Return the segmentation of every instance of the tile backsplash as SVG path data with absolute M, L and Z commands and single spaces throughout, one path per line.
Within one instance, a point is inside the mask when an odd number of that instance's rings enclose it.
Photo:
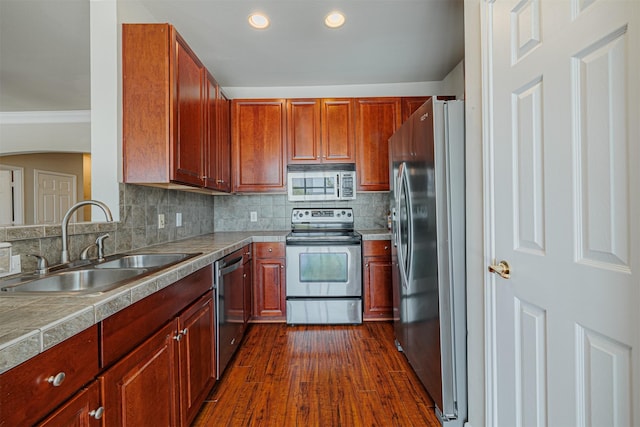
M 148 246 L 214 232 L 233 231 L 286 230 L 290 228 L 291 210 L 295 207 L 353 207 L 355 217 L 355 228 L 360 229 L 375 229 L 386 228 L 389 205 L 389 193 L 358 193 L 355 201 L 327 202 L 288 202 L 285 194 L 269 195 L 211 195 L 152 187 L 127 184 L 120 184 L 120 222 L 103 222 L 69 224 L 69 248 L 71 259 L 77 259 L 82 249 L 95 242 L 96 238 L 105 233 L 111 235 L 105 241 L 105 253 L 110 254 L 130 251 Z M 52 266 L 60 261 L 62 245 L 60 224 L 13 227 L 0 227 L 0 242 L 6 241 L 12 243 L 12 254 L 19 254 L 23 272 L 34 270 L 36 262 L 29 254 L 40 254 L 46 257 Z M 165 228 L 158 228 L 158 214 L 165 214 Z M 182 225 L 178 228 L 176 221 L 176 213 L 182 213 Z M 257 212 L 257 221 L 251 222 L 250 212 Z
M 110 254 L 129 251 L 156 244 L 213 232 L 214 198 L 209 195 L 128 184 L 120 184 L 120 221 L 111 223 L 105 222 L 69 224 L 69 248 L 71 259 L 77 259 L 82 248 L 94 243 L 98 236 L 108 232 L 110 236 L 105 241 L 105 253 Z M 60 224 L 11 227 L 0 227 L 0 242 L 7 241 L 11 243 L 13 255 L 20 254 L 23 272 L 35 269 L 35 259 L 27 254 L 43 254 L 52 266 L 59 262 L 62 248 Z M 158 230 L 157 223 L 159 213 L 164 214 L 166 223 L 164 228 Z M 178 212 L 182 213 L 182 226 L 177 228 L 175 220 Z
M 215 200 L 215 231 L 274 230 L 285 230 L 290 229 L 291 221 L 291 212 L 294 207 L 350 207 L 354 208 L 355 225 L 356 229 L 378 229 L 387 227 L 387 215 L 389 208 L 389 192 L 369 192 L 367 193 L 358 193 L 355 200 L 351 201 L 327 202 L 289 202 L 286 195 L 254 195 L 214 196 Z M 251 212 L 256 212 L 258 221 L 252 222 L 250 216 Z

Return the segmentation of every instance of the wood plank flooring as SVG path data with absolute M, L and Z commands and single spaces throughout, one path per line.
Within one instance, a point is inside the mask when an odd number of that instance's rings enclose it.
M 386 322 L 370 322 L 362 325 L 344 326 L 290 326 L 283 324 L 252 324 L 245 338 L 243 344 L 203 406 L 193 426 L 402 426 L 439 426 L 433 407 L 433 403 L 403 356 L 393 345 L 393 325 Z

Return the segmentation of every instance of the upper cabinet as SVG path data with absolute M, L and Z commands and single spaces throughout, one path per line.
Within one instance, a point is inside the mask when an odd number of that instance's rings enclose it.
M 155 184 L 183 184 L 226 191 L 220 181 L 217 156 L 210 162 L 209 155 L 215 156 L 219 139 L 224 137 L 224 133 L 219 127 L 218 118 L 220 107 L 219 89 L 215 81 L 173 26 L 166 24 L 124 24 L 122 30 L 123 96 L 123 149 L 124 181 L 128 183 Z M 228 176 L 225 184 L 230 188 Z
M 284 192 L 286 188 L 286 161 L 287 157 L 285 140 L 286 132 L 286 101 L 282 99 L 244 99 L 232 101 L 231 121 L 232 125 L 232 157 L 233 191 L 242 192 Z
M 221 91 L 219 86 L 211 74 L 207 72 L 206 77 L 207 94 L 206 111 L 205 161 L 205 175 L 204 179 L 206 188 L 227 192 L 231 192 L 231 153 L 230 130 L 230 103 Z
M 356 111 L 357 183 L 359 191 L 389 191 L 388 139 L 401 126 L 401 98 L 391 97 L 383 98 L 362 98 L 356 99 Z
M 288 99 L 287 104 L 287 134 L 288 164 L 321 163 L 355 163 L 355 158 L 354 128 L 353 123 L 354 99 Z

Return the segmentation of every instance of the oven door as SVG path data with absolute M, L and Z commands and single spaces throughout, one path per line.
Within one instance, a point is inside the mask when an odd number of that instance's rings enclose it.
M 286 280 L 286 297 L 336 297 L 353 296 L 358 297 L 362 296 L 361 246 L 352 244 L 313 244 L 307 245 L 299 244 L 286 246 L 286 263 L 287 267 Z

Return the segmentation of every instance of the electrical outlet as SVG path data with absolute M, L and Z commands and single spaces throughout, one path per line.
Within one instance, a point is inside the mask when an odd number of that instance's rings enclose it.
M 158 228 L 161 229 L 165 227 L 165 218 L 164 214 L 159 214 L 158 217 Z
M 176 227 L 181 227 L 182 225 L 182 213 L 176 213 Z
M 255 211 L 251 211 L 250 214 L 250 221 L 253 222 L 257 222 L 257 212 Z

